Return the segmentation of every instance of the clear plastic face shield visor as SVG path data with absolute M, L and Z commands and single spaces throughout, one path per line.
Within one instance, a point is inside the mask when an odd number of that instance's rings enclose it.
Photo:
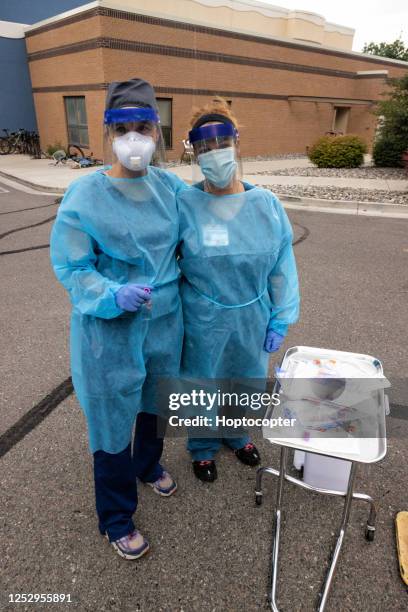
M 194 156 L 192 170 L 192 178 L 193 182 L 205 181 L 217 189 L 227 189 L 234 181 L 242 179 L 242 169 L 239 151 L 239 137 L 237 129 L 224 117 L 218 118 L 214 115 L 201 118 L 194 128 L 189 132 L 189 142 L 193 148 Z M 220 120 L 224 122 L 214 122 Z
M 119 163 L 129 171 L 137 173 L 144 173 L 148 165 L 160 166 L 165 164 L 165 150 L 159 115 L 155 109 L 148 107 L 125 107 L 123 108 L 106 110 L 104 116 L 104 165 L 109 166 Z

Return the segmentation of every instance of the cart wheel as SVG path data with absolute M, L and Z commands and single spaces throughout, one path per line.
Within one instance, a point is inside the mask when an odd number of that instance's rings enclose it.
M 262 505 L 263 498 L 262 494 L 256 494 L 255 497 L 255 501 L 258 506 Z
M 367 526 L 365 532 L 365 537 L 367 541 L 371 542 L 374 540 L 375 534 L 375 530 L 371 529 L 370 530 Z

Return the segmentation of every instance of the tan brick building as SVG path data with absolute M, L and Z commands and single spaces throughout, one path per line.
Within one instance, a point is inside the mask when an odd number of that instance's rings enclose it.
M 318 137 L 331 130 L 358 134 L 371 144 L 376 122 L 372 110 L 386 87 L 388 78 L 402 76 L 407 70 L 407 63 L 355 53 L 343 47 L 349 47 L 347 29 L 330 24 L 324 26 L 330 33 L 337 27 L 335 43 L 343 49 L 327 47 L 316 41 L 306 42 L 300 37 L 270 36 L 236 27 L 226 13 L 217 13 L 224 18 L 218 23 L 214 0 L 203 0 L 199 6 L 210 5 L 212 23 L 195 20 L 191 17 L 182 19 L 174 8 L 173 15 L 138 9 L 141 4 L 155 5 L 154 0 L 147 3 L 128 0 L 124 10 L 118 8 L 115 0 L 101 0 L 29 27 L 25 35 L 38 125 L 42 147 L 59 142 L 78 144 L 98 158 L 102 156 L 102 125 L 106 85 L 111 81 L 139 77 L 149 80 L 155 87 L 159 101 L 169 160 L 181 157 L 182 139 L 186 137 L 192 108 L 207 101 L 217 93 L 228 99 L 241 124 L 242 153 L 246 156 L 301 152 Z M 271 18 L 258 12 L 253 12 L 258 20 Z M 194 0 L 181 0 L 185 4 L 199 4 Z M 291 32 L 298 29 L 291 23 Z

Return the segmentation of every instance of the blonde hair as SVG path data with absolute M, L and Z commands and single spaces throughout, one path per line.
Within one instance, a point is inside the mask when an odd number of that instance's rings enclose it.
M 224 116 L 238 129 L 239 125 L 237 120 L 226 100 L 220 96 L 216 96 L 212 101 L 203 106 L 199 108 L 194 109 L 190 122 L 191 127 L 203 116 L 209 114 L 219 114 Z

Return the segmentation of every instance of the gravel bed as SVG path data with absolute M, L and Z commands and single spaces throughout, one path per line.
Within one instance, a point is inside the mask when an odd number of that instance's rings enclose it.
M 290 159 L 307 159 L 304 153 L 289 153 L 287 154 L 279 154 L 267 156 L 261 156 L 243 157 L 241 162 L 250 161 L 268 161 Z
M 319 187 L 289 186 L 270 184 L 272 185 L 257 185 L 260 187 L 266 188 L 278 194 L 302 197 L 334 200 L 372 202 L 396 204 L 408 207 L 408 190 L 403 192 L 347 188 L 325 187 Z
M 275 170 L 259 171 L 252 174 L 261 175 L 317 177 L 352 178 L 372 179 L 395 180 L 408 180 L 408 172 L 403 168 L 379 168 L 371 166 L 364 166 L 357 168 L 328 168 L 306 167 L 291 168 Z

